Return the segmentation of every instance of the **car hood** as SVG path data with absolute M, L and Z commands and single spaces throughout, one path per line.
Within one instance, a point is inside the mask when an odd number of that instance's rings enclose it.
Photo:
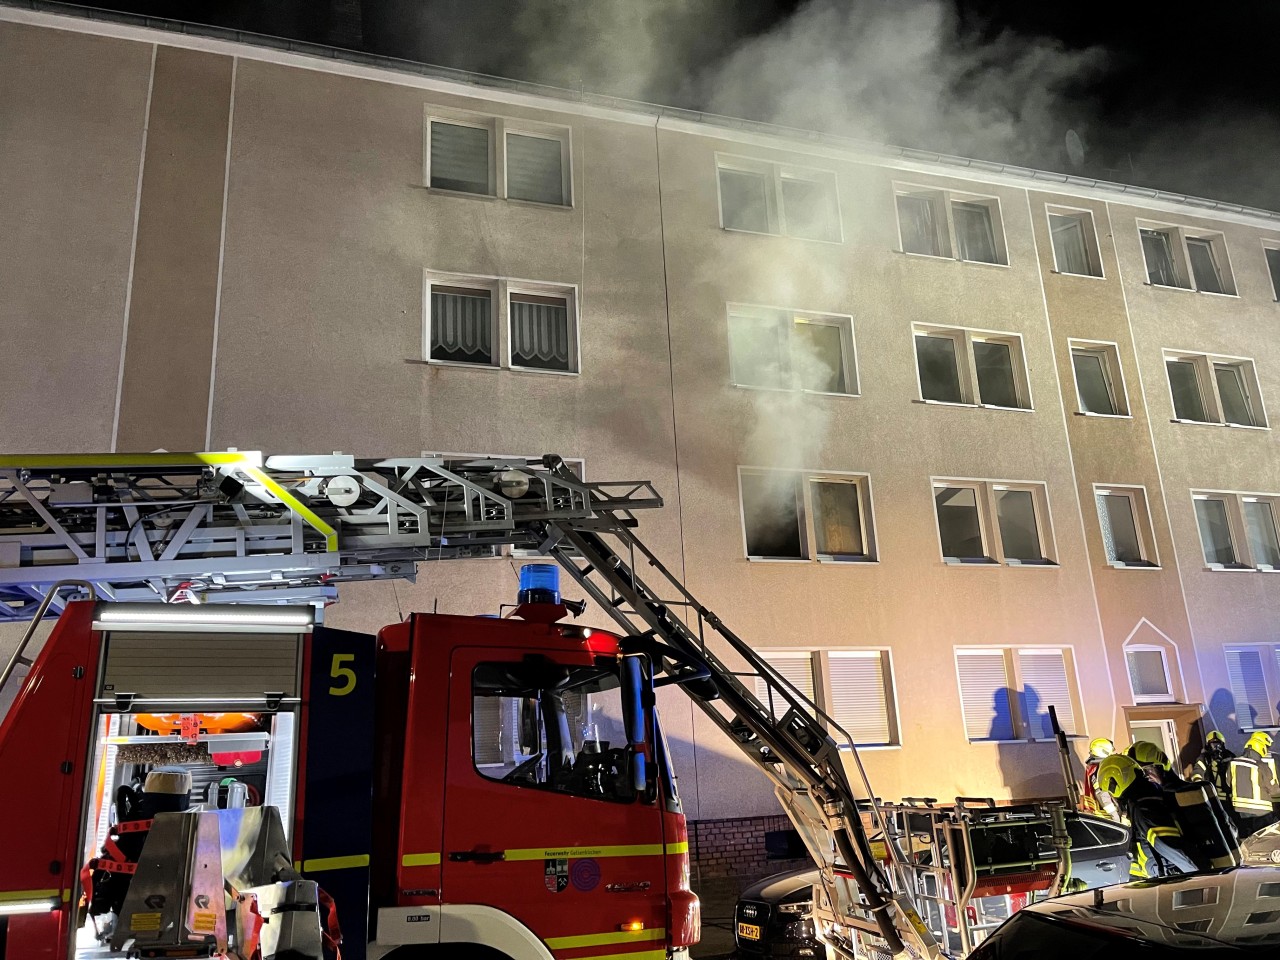
M 820 872 L 815 868 L 802 868 L 766 877 L 750 886 L 741 894 L 740 898 L 770 903 L 776 903 L 789 899 L 792 894 L 807 890 L 815 884 L 820 882 Z M 807 895 L 796 899 L 808 899 Z

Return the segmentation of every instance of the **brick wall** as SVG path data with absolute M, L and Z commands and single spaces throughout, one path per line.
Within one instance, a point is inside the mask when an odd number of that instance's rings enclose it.
M 765 845 L 765 832 L 793 829 L 790 820 L 783 815 L 761 817 L 690 821 L 688 825 L 690 852 L 694 884 L 699 887 L 732 888 L 735 894 L 763 876 L 811 864 L 807 858 L 795 860 L 767 859 Z

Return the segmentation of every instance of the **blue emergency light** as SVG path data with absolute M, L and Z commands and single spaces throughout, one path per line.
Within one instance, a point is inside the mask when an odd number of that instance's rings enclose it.
M 559 568 L 555 564 L 535 563 L 522 566 L 519 572 L 519 581 L 518 604 L 534 603 L 560 604 L 561 600 L 559 585 Z

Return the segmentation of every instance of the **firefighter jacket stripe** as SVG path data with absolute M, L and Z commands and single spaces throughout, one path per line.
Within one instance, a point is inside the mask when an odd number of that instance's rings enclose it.
M 1254 815 L 1271 812 L 1272 806 L 1270 798 L 1264 795 L 1262 787 L 1261 769 L 1258 763 L 1249 759 L 1237 758 L 1230 762 L 1231 798 L 1233 808 L 1240 812 Z
M 441 854 L 437 852 L 406 854 L 402 857 L 402 866 L 408 867 L 421 866 L 432 866 L 440 864 L 441 860 Z
M 664 939 L 666 935 L 665 927 L 638 931 L 616 931 L 604 933 L 550 938 L 545 941 L 548 947 L 553 950 L 565 950 L 584 947 L 601 946 L 616 944 L 636 943 Z M 636 956 L 636 954 L 627 954 L 627 956 Z

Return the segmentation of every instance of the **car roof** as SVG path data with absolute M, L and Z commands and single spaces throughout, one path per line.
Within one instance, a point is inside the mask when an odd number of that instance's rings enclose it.
M 1159 943 L 1186 944 L 1188 940 L 1211 941 L 1233 945 L 1272 944 L 1280 947 L 1280 868 L 1245 866 L 1224 871 L 1131 882 L 1051 899 L 1027 906 L 1024 910 L 1110 927 L 1133 937 Z

